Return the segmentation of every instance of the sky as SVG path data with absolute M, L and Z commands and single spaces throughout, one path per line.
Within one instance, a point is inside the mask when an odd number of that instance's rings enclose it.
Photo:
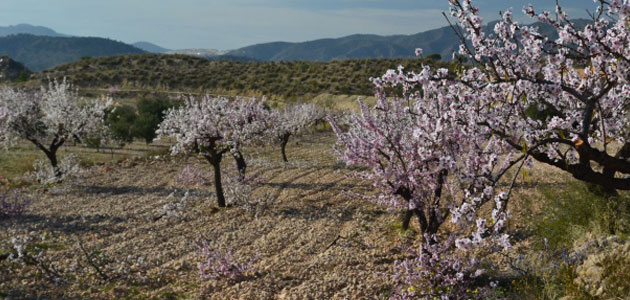
M 140 41 L 148 41 L 169 49 L 201 48 L 227 50 L 260 43 L 278 41 L 298 42 L 322 38 L 334 38 L 359 33 L 386 35 L 399 34 L 411 34 L 448 25 L 441 12 L 448 12 L 448 0 L 220 0 L 0 0 L 0 26 L 14 25 L 22 23 L 49 27 L 60 33 L 78 36 L 91 36 L 104 37 L 129 43 Z M 554 10 L 556 0 L 477 0 L 472 3 L 481 9 L 485 21 L 498 19 L 498 11 L 512 7 L 517 17 L 522 14 L 522 8 L 531 3 L 537 8 Z M 560 0 L 561 4 L 572 17 L 586 17 L 586 9 L 593 11 L 595 7 L 592 0 Z

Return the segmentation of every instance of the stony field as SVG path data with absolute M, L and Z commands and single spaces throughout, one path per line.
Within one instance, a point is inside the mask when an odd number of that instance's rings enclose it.
M 30 270 L 0 270 L 0 293 L 9 299 L 37 298 L 48 299 L 145 299 L 344 299 L 377 298 L 388 294 L 392 261 L 405 257 L 402 250 L 413 242 L 409 235 L 396 230 L 397 213 L 345 195 L 346 190 L 365 191 L 370 187 L 347 177 L 349 171 L 337 165 L 332 152 L 333 135 L 327 133 L 309 136 L 293 142 L 288 150 L 292 163 L 285 165 L 271 148 L 260 149 L 250 162 L 249 174 L 256 174 L 262 179 L 253 195 L 270 197 L 276 200 L 257 216 L 237 207 L 218 210 L 211 186 L 180 186 L 173 180 L 186 164 L 198 162 L 194 157 L 131 159 L 101 164 L 91 168 L 82 182 L 48 187 L 31 187 L 27 189 L 34 202 L 26 215 L 20 218 L 0 221 L 0 240 L 5 247 L 12 236 L 26 233 L 47 246 L 41 258 L 62 272 L 82 272 L 80 276 L 66 282 L 45 279 L 34 267 Z M 255 258 L 255 273 L 237 282 L 201 280 L 197 266 L 199 259 L 196 241 L 204 237 L 217 245 L 234 249 L 236 258 Z M 181 218 L 159 218 L 161 209 L 171 193 L 180 198 L 187 190 L 191 194 Z M 105 262 L 98 265 L 99 270 L 89 264 L 86 253 L 101 255 Z M 228 175 L 233 161 L 227 158 L 223 160 Z
M 349 192 L 368 194 L 373 192 L 369 183 L 347 176 L 354 171 L 338 163 L 333 148 L 335 137 L 331 132 L 321 131 L 292 140 L 287 149 L 290 163 L 284 164 L 276 147 L 253 147 L 246 150 L 249 166 L 248 175 L 257 178 L 251 198 L 268 200 L 253 211 L 238 205 L 222 209 L 217 208 L 213 185 L 184 186 L 175 179 L 187 165 L 197 164 L 210 173 L 211 167 L 197 157 L 172 157 L 159 150 L 165 145 L 158 145 L 150 154 L 130 153 L 109 159 L 93 160 L 82 180 L 51 186 L 30 185 L 18 177 L 9 178 L 9 187 L 19 187 L 33 202 L 24 216 L 0 220 L 0 261 L 10 248 L 13 236 L 29 236 L 31 247 L 37 247 L 37 264 L 28 266 L 0 262 L 0 298 L 11 299 L 387 299 L 394 287 L 392 273 L 394 262 L 409 255 L 408 249 L 419 247 L 419 236 L 414 218 L 411 231 L 405 232 L 400 229 L 400 213 L 352 196 Z M 539 233 L 529 220 L 550 209 L 543 205 L 545 195 L 541 191 L 565 190 L 571 179 L 559 172 L 537 164 L 532 175 L 521 175 L 512 203 L 512 227 L 516 243 L 515 252 L 530 251 Z M 253 262 L 253 269 L 245 276 L 232 280 L 201 279 L 198 267 L 201 260 L 198 244 L 203 238 L 216 248 L 233 249 L 236 260 Z M 516 273 L 507 267 L 512 261 L 504 257 L 495 257 L 491 260 L 504 268 L 495 269 L 506 278 Z M 225 186 L 236 173 L 233 159 L 228 156 L 223 161 Z M 164 215 L 164 205 L 179 202 L 187 191 L 189 196 L 176 215 Z M 3 156 L 19 155 L 14 151 Z

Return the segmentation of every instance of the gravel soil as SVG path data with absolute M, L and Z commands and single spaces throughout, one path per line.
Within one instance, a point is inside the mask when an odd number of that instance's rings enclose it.
M 253 193 L 253 197 L 269 197 L 274 201 L 256 216 L 240 207 L 217 208 L 213 186 L 183 186 L 174 179 L 187 164 L 200 163 L 210 172 L 210 166 L 195 157 L 153 157 L 149 159 L 131 159 L 92 167 L 81 182 L 47 187 L 28 187 L 23 190 L 34 201 L 25 216 L 0 220 L 0 255 L 9 251 L 13 236 L 30 236 L 31 253 L 38 254 L 37 263 L 28 265 L 0 261 L 0 298 L 13 299 L 384 299 L 392 292 L 391 271 L 395 260 L 404 258 L 409 247 L 413 247 L 415 238 L 398 230 L 398 213 L 350 196 L 345 191 L 371 193 L 370 185 L 347 176 L 352 171 L 336 163 L 331 145 L 335 139 L 331 133 L 317 133 L 292 141 L 287 150 L 292 163 L 282 164 L 278 148 L 249 148 L 248 174 L 257 175 L 260 181 Z M 198 265 L 201 261 L 197 244 L 202 237 L 218 248 L 233 249 L 235 258 L 243 261 L 254 259 L 254 271 L 236 279 L 201 279 Z M 163 216 L 162 208 L 167 202 L 182 198 L 186 190 L 190 194 L 180 216 Z M 234 174 L 234 162 L 230 156 L 223 160 L 226 177 Z

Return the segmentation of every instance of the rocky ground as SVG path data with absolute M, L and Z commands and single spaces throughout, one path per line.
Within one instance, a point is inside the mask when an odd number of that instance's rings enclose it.
M 0 221 L 0 254 L 9 250 L 12 237 L 30 237 L 29 252 L 39 255 L 35 263 L 28 266 L 4 263 L 0 275 L 0 298 L 15 299 L 356 299 L 385 299 L 392 289 L 391 272 L 394 260 L 403 258 L 415 239 L 397 229 L 398 214 L 347 195 L 346 191 L 370 192 L 369 186 L 347 176 L 351 171 L 337 164 L 331 148 L 335 138 L 329 133 L 308 136 L 291 143 L 288 149 L 291 164 L 282 163 L 277 149 L 263 148 L 251 149 L 248 174 L 258 175 L 259 183 L 251 196 L 274 200 L 263 210 L 259 208 L 257 217 L 238 206 L 221 209 L 217 207 L 212 186 L 185 186 L 176 182 L 175 178 L 187 164 L 200 163 L 209 170 L 209 166 L 193 157 L 156 157 L 108 163 L 90 168 L 82 182 L 46 187 L 29 187 L 25 189 L 33 202 L 25 216 Z M 216 247 L 233 249 L 236 258 L 242 261 L 254 259 L 254 269 L 245 276 L 232 280 L 201 279 L 197 264 L 202 262 L 196 242 L 204 238 Z M 187 190 L 189 195 L 182 210 L 164 217 L 164 205 L 181 199 Z M 234 174 L 232 158 L 225 158 L 226 174 Z
M 399 213 L 357 198 L 352 193 L 369 194 L 374 192 L 368 183 L 348 176 L 354 171 L 336 161 L 333 149 L 335 138 L 331 132 L 319 132 L 293 140 L 286 149 L 291 163 L 283 163 L 277 147 L 254 147 L 246 150 L 249 177 L 254 178 L 251 193 L 239 188 L 235 193 L 253 201 L 248 207 L 242 201 L 227 208 L 218 208 L 212 184 L 186 185 L 176 179 L 188 165 L 198 165 L 203 172 L 212 173 L 209 164 L 196 157 L 172 157 L 159 150 L 139 158 L 119 158 L 105 163 L 99 162 L 86 170 L 82 180 L 47 186 L 26 183 L 23 179 L 11 178 L 0 182 L 0 191 L 9 187 L 17 188 L 32 201 L 28 211 L 20 217 L 0 218 L 0 299 L 388 299 L 394 288 L 392 273 L 394 262 L 410 255 L 408 250 L 419 248 L 417 225 L 413 220 L 411 231 L 403 232 L 400 227 Z M 541 235 L 544 231 L 561 229 L 573 223 L 569 207 L 582 203 L 585 216 L 589 215 L 589 194 L 585 189 L 571 194 L 571 178 L 554 169 L 537 163 L 529 173 L 515 174 L 518 183 L 510 203 L 510 225 L 514 250 L 506 255 L 491 257 L 489 269 L 505 281 L 502 289 L 519 293 L 519 299 L 537 299 L 548 290 L 535 286 L 531 288 L 527 278 L 548 278 L 545 272 L 567 255 L 541 249 Z M 251 262 L 252 268 L 237 278 L 202 279 L 198 265 L 203 261 L 199 245 L 202 240 L 220 251 L 232 250 L 236 260 L 243 263 Z M 602 280 L 580 275 L 588 270 L 577 262 L 559 289 L 572 286 L 582 277 L 589 279 L 583 286 L 602 286 Z M 223 165 L 226 194 L 234 187 L 235 165 L 232 157 L 224 157 Z M 15 254 L 16 245 L 22 245 L 26 258 L 19 261 L 7 259 L 11 253 Z M 513 281 L 519 270 L 530 272 L 521 280 Z M 606 253 L 586 261 L 598 262 L 608 257 Z M 562 197 L 559 205 L 549 206 L 554 197 Z M 540 218 L 541 214 L 561 218 L 556 221 Z M 535 222 L 543 222 L 557 227 L 541 228 Z M 607 235 L 593 237 L 592 241 L 607 240 Z M 591 253 L 580 250 L 574 253 L 587 257 Z M 557 210 L 555 214 L 544 213 Z

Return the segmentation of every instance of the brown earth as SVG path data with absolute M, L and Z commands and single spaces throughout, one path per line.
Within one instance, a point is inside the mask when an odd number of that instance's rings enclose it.
M 333 150 L 335 138 L 331 132 L 319 132 L 293 140 L 287 148 L 290 164 L 283 164 L 278 148 L 271 147 L 254 147 L 246 150 L 249 166 L 248 175 L 258 176 L 260 182 L 253 191 L 252 198 L 267 198 L 275 200 L 257 217 L 240 207 L 217 208 L 213 185 L 185 186 L 174 180 L 186 165 L 199 164 L 210 173 L 210 165 L 196 157 L 154 156 L 157 152 L 141 158 L 125 158 L 116 162 L 97 163 L 87 171 L 82 181 L 53 186 L 30 186 L 22 189 L 33 201 L 27 214 L 18 218 L 0 220 L 0 298 L 13 299 L 387 299 L 393 288 L 392 270 L 395 261 L 406 257 L 410 248 L 417 249 L 419 236 L 413 232 L 400 231 L 399 213 L 348 195 L 347 191 L 369 194 L 374 192 L 369 184 L 349 177 L 353 170 L 337 163 Z M 530 174 L 515 174 L 518 184 L 510 203 L 512 215 L 510 226 L 517 240 L 531 232 L 527 221 L 534 213 L 546 210 L 540 189 L 563 188 L 572 180 L 564 173 L 536 163 Z M 254 258 L 254 270 L 236 280 L 201 279 L 198 265 L 202 260 L 196 243 L 202 239 L 208 239 L 214 247 L 234 250 L 235 257 L 242 262 Z M 31 253 L 42 253 L 37 259 L 39 266 L 3 263 L 14 236 L 31 236 Z M 187 190 L 190 195 L 180 218 L 163 216 L 163 206 L 181 198 Z M 235 176 L 234 160 L 227 155 L 223 161 L 224 179 Z M 53 277 L 42 266 L 62 274 Z M 417 230 L 415 219 L 411 225 Z
M 202 162 L 193 157 L 136 159 L 91 168 L 83 182 L 50 187 L 32 187 L 27 190 L 34 202 L 28 213 L 21 218 L 0 220 L 0 254 L 9 247 L 12 236 L 28 234 L 38 240 L 43 252 L 39 260 L 64 274 L 64 280 L 48 279 L 34 267 L 16 266 L 0 271 L 0 298 L 15 299 L 339 299 L 385 299 L 392 289 L 391 271 L 395 260 L 403 258 L 413 239 L 396 229 L 397 213 L 346 195 L 347 190 L 370 192 L 370 186 L 347 177 L 351 171 L 336 164 L 331 146 L 335 139 L 329 132 L 305 137 L 290 144 L 288 151 L 292 164 L 282 164 L 278 149 L 256 148 L 248 173 L 260 175 L 261 183 L 253 195 L 270 194 L 276 201 L 257 218 L 237 207 L 218 209 L 212 186 L 188 187 L 176 183 L 174 178 L 187 163 Z M 238 281 L 201 279 L 197 265 L 201 260 L 195 242 L 204 237 L 217 246 L 234 249 L 236 258 L 243 260 L 256 256 L 255 272 Z M 172 192 L 181 197 L 186 190 L 190 191 L 189 203 L 182 218 L 159 218 L 161 208 Z M 234 174 L 233 160 L 227 156 L 224 163 L 227 173 Z

